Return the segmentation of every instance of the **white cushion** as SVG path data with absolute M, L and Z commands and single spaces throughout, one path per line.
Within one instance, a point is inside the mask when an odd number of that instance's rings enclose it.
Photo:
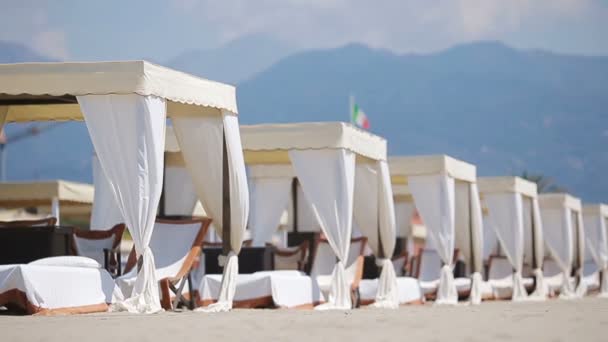
M 58 256 L 54 257 L 50 257 L 37 260 L 29 263 L 29 265 L 48 266 L 78 267 L 87 268 L 93 268 L 98 269 L 103 267 L 95 260 L 87 257 L 79 256 Z

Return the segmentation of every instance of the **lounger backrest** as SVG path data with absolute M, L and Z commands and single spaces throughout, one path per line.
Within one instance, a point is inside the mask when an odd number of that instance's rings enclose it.
M 513 268 L 509 261 L 506 257 L 500 256 L 490 256 L 489 272 L 488 273 L 489 279 L 503 279 L 512 276 L 513 272 Z
M 125 228 L 125 224 L 118 224 L 108 230 L 104 230 L 86 231 L 75 228 L 72 235 L 73 249 L 74 254 L 91 258 L 97 261 L 103 266 L 105 262 L 104 257 L 105 259 L 104 249 L 111 250 L 119 246 Z
M 545 259 L 543 263 L 543 273 L 545 277 L 549 277 L 557 275 L 561 273 L 563 272 L 557 263 L 557 262 L 550 258 L 549 259 Z
M 367 241 L 366 238 L 360 237 L 355 238 L 351 239 L 351 244 L 349 250 L 348 258 L 347 260 L 346 267 L 348 267 L 354 263 L 357 259 L 360 256 L 364 253 Z
M 395 272 L 398 277 L 404 275 L 405 265 L 407 261 L 407 255 L 401 255 L 397 257 L 392 259 L 393 269 L 394 267 Z
M 304 264 L 308 257 L 308 241 L 304 241 L 303 243 L 297 246 L 289 247 L 285 247 L 279 248 L 270 244 L 266 244 L 270 247 L 274 249 L 274 270 L 303 270 Z
M 195 221 L 177 221 L 173 222 L 167 221 L 156 221 L 150 243 L 154 256 L 155 263 L 157 268 L 167 267 L 178 263 L 182 263 L 187 256 L 194 245 L 198 235 L 202 228 L 201 222 Z
M 337 259 L 327 240 L 322 238 L 317 240 L 315 254 L 311 270 L 311 274 L 318 275 L 331 275 Z M 345 267 L 346 268 L 351 266 L 363 252 L 367 242 L 365 237 L 352 238 L 348 258 Z
M 53 217 L 43 219 L 35 220 L 27 220 L 5 221 L 0 221 L 0 228 L 21 227 L 50 227 L 55 226 L 57 219 Z
M 434 281 L 440 279 L 440 274 L 441 268 L 443 264 L 439 255 L 435 250 L 425 249 L 421 251 L 419 256 L 420 258 L 419 277 L 418 275 L 419 280 L 424 281 Z
M 324 240 L 320 240 L 316 245 L 315 254 L 311 270 L 311 274 L 318 275 L 329 275 L 331 274 L 336 263 L 337 258 L 336 257 L 328 242 Z

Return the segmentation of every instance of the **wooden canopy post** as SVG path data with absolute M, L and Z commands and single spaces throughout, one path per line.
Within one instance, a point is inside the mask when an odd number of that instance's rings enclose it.
M 225 128 L 224 126 L 223 137 L 223 144 L 222 161 L 223 165 L 222 170 L 222 243 L 222 254 L 227 257 L 232 249 L 231 242 L 231 212 L 230 189 L 230 181 L 229 164 L 227 152 L 226 137 Z
M 292 199 L 293 211 L 292 209 L 293 216 L 293 220 L 292 224 L 293 232 L 298 232 L 298 196 L 297 192 L 298 188 L 298 181 L 296 177 L 295 176 L 292 180 L 291 189 L 292 195 Z
M 166 168 L 167 152 L 164 152 L 163 165 L 163 170 L 162 183 L 160 201 L 158 209 L 158 216 L 162 217 L 163 219 L 166 215 L 165 203 L 166 197 L 165 193 L 166 179 Z
M 536 232 L 535 215 L 540 215 L 540 213 L 536 213 L 536 209 L 534 205 L 534 199 L 532 199 L 530 212 L 532 216 L 531 221 L 531 230 L 532 228 L 531 234 L 532 246 L 531 244 L 532 264 L 532 270 L 536 270 L 538 266 L 537 264 L 536 249 Z M 537 285 L 536 277 L 533 277 L 533 292 L 536 291 Z
M 473 220 L 472 201 L 473 201 L 471 188 L 469 185 L 469 201 L 468 206 L 469 230 L 470 256 L 471 274 L 477 271 L 476 266 L 475 258 L 475 254 L 474 250 L 475 248 L 473 236 Z

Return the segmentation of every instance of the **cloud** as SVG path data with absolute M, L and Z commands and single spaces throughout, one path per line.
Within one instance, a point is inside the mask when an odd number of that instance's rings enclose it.
M 46 30 L 44 31 L 36 32 L 32 38 L 33 46 L 39 52 L 49 57 L 60 60 L 67 60 L 69 57 L 67 46 L 66 33 L 60 30 Z
M 0 14 L 0 40 L 18 41 L 24 44 L 33 50 L 45 56 L 62 60 L 68 59 L 69 56 L 67 39 L 65 31 L 57 25 L 51 23 L 49 16 L 49 8 L 53 3 L 46 1 L 40 1 L 26 0 L 20 1 L 8 0 L 9 4 L 3 5 L 3 10 Z
M 601 25 L 608 30 L 608 12 L 606 4 L 599 0 L 449 0 L 424 1 L 410 0 L 376 2 L 364 0 L 261 0 L 257 1 L 239 0 L 216 1 L 206 0 L 174 0 L 175 7 L 183 9 L 183 12 L 208 22 L 211 29 L 216 31 L 223 42 L 253 33 L 266 33 L 305 47 L 317 47 L 334 46 L 354 41 L 363 42 L 375 47 L 382 47 L 404 52 L 418 51 L 425 52 L 438 50 L 461 42 L 481 39 L 498 40 L 514 40 L 515 45 L 522 40 L 520 36 L 531 31 L 568 33 L 567 27 L 590 15 L 600 16 L 606 21 Z M 538 47 L 545 47 L 547 39 L 538 39 Z M 604 45 L 598 36 L 597 45 Z

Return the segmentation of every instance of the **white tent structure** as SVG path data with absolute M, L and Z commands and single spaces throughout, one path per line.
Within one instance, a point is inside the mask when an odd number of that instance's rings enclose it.
M 600 297 L 608 297 L 608 209 L 608 205 L 602 204 L 587 204 L 582 207 L 585 233 L 585 243 L 586 249 L 591 255 L 592 260 L 595 264 L 600 275 Z
M 539 203 L 543 225 L 543 235 L 550 257 L 544 264 L 545 281 L 550 291 L 559 290 L 561 298 L 571 298 L 582 297 L 586 292 L 585 283 L 581 281 L 585 247 L 585 242 L 581 203 L 580 199 L 567 194 L 539 194 Z M 552 268 L 557 268 L 562 272 L 546 277 Z M 570 276 L 574 270 L 575 276 L 574 281 Z M 553 267 L 550 263 L 554 263 L 558 267 Z M 575 291 L 573 282 L 577 287 Z
M 277 229 L 282 214 L 290 203 L 293 179 L 297 178 L 305 198 L 312 208 L 316 221 L 327 238 L 338 260 L 332 274 L 332 284 L 328 302 L 319 308 L 351 309 L 350 291 L 345 274 L 345 263 L 349 254 L 353 217 L 368 240 L 372 249 L 382 262 L 382 271 L 375 306 L 396 307 L 398 302 L 396 279 L 390 258 L 395 245 L 395 229 L 391 189 L 386 156 L 386 140 L 345 123 L 333 122 L 319 123 L 273 124 L 241 126 L 245 159 L 249 171 L 251 194 L 251 217 L 249 225 L 256 243 L 267 241 Z M 363 192 L 366 196 L 355 196 L 359 192 Z
M 510 264 L 512 270 L 512 277 L 505 279 L 489 279 L 490 283 L 494 289 L 494 293 L 500 293 L 503 288 L 510 292 L 513 301 L 521 301 L 528 297 L 524 283 L 524 264 L 530 265 L 534 273 L 536 284 L 537 284 L 534 297 L 546 298 L 542 269 L 544 255 L 541 217 L 538 203 L 537 184 L 518 177 L 481 177 L 477 179 L 482 205 L 488 214 L 484 216 L 484 237 L 488 230 L 492 230 L 497 239 L 502 251 Z M 503 297 L 499 295 L 495 297 Z
M 91 206 L 93 202 L 94 190 L 90 184 L 61 180 L 52 180 L 48 181 L 16 182 L 10 182 L 0 183 L 0 208 L 24 208 L 35 207 L 40 208 L 41 211 L 46 212 L 57 219 L 57 225 L 60 225 L 60 218 L 70 216 L 87 217 L 91 211 Z
M 84 120 L 86 124 L 101 167 L 112 189 L 117 204 L 134 241 L 137 255 L 142 261 L 131 298 L 116 304 L 114 308 L 137 312 L 156 312 L 161 309 L 153 255 L 149 246 L 162 188 L 166 118 L 171 118 L 197 193 L 215 222 L 215 227 L 224 233 L 226 262 L 221 299 L 211 310 L 228 310 L 231 306 L 235 277 L 238 272 L 237 256 L 248 215 L 248 193 L 238 125 L 236 98 L 234 87 L 202 79 L 143 61 L 122 62 L 64 63 L 33 63 L 0 65 L 0 128 L 7 122 L 22 122 L 44 120 Z
M 457 247 L 463 255 L 472 278 L 471 282 L 470 301 L 476 304 L 481 302 L 483 278 L 481 274 L 483 270 L 482 257 L 482 216 L 476 180 L 476 169 L 474 165 L 443 155 L 432 155 L 428 156 L 402 156 L 389 158 L 390 171 L 394 192 L 404 203 L 410 195 L 413 203 L 419 212 L 427 230 L 427 241 L 437 252 L 443 263 L 436 300 L 436 304 L 457 304 L 458 295 L 452 271 L 454 251 Z M 406 214 L 413 212 L 412 207 L 407 208 Z M 409 222 L 408 217 L 404 221 Z

